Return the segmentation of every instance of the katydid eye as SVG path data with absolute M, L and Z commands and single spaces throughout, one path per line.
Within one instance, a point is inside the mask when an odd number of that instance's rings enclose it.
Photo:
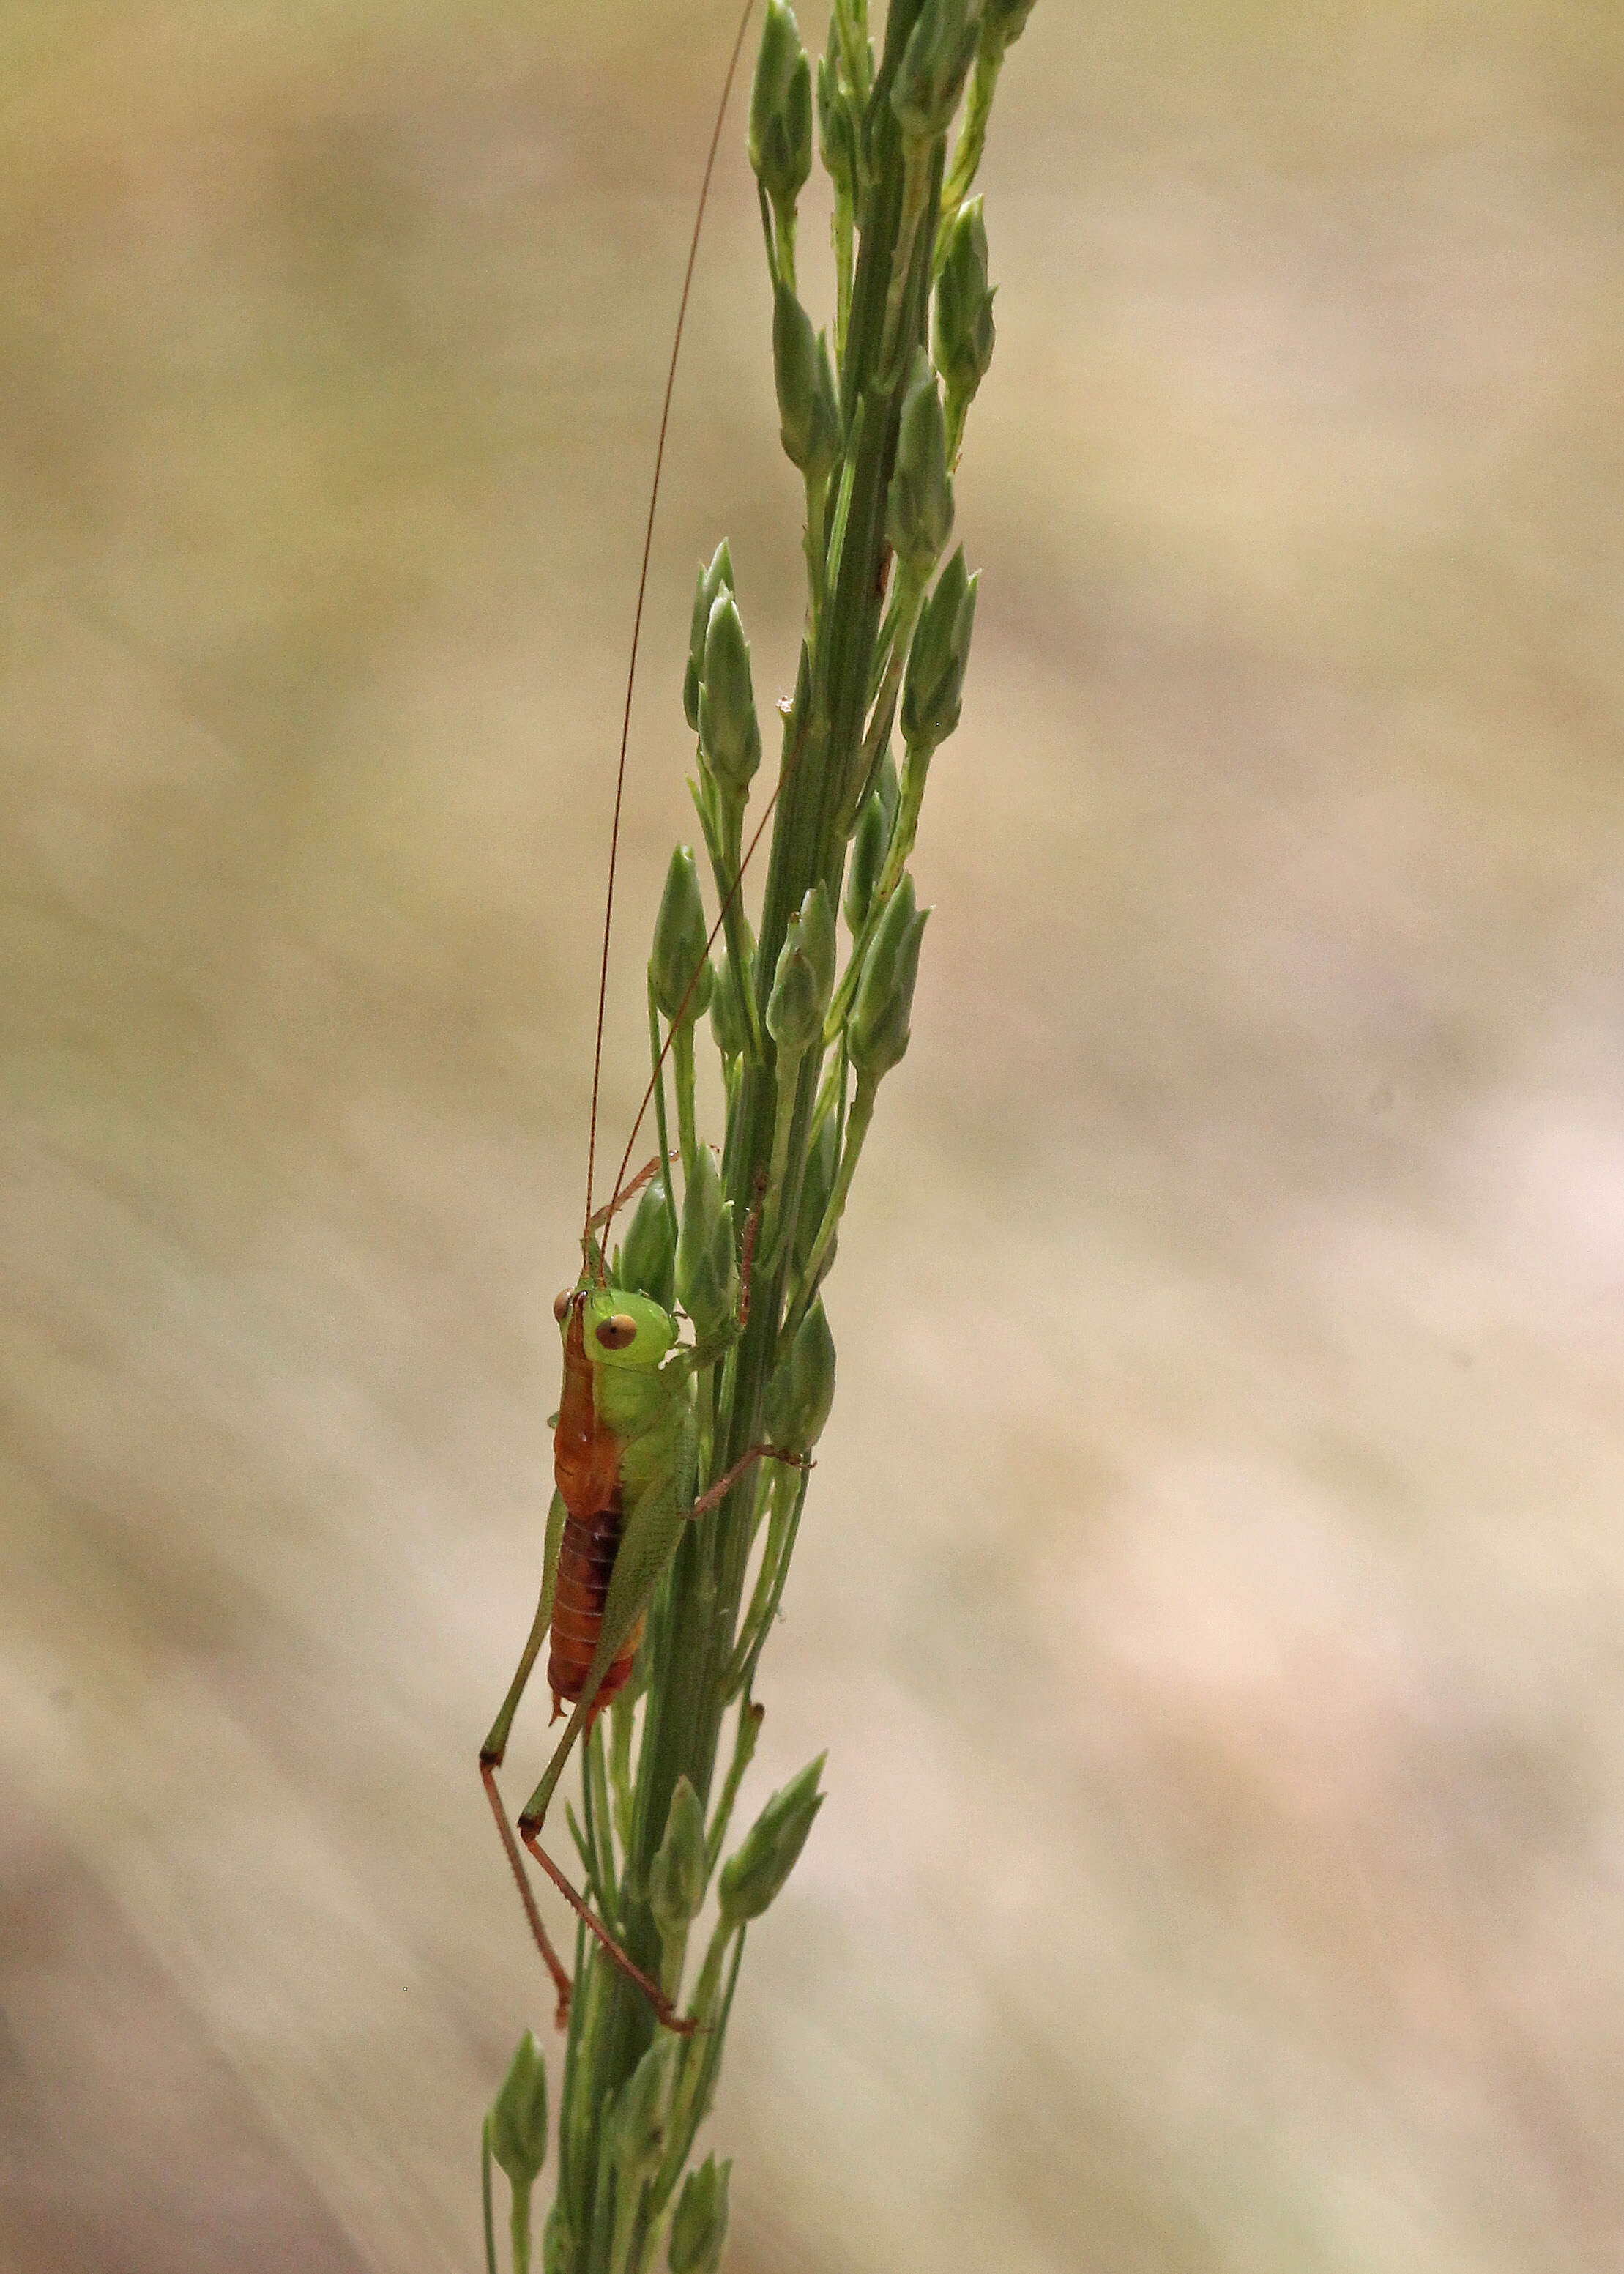
M 637 1330 L 635 1320 L 627 1314 L 615 1314 L 602 1321 L 596 1329 L 596 1338 L 603 1348 L 613 1351 L 625 1350 L 635 1338 Z
M 560 1291 L 555 1299 L 553 1307 L 555 1321 L 562 1326 L 568 1316 L 571 1301 L 571 1291 L 568 1289 Z

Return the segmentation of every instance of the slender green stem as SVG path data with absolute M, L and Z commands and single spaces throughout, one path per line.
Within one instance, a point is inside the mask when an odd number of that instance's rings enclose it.
M 856 94 L 860 104 L 866 104 L 872 85 L 872 67 L 867 29 L 866 0 L 835 0 L 834 12 L 842 61 L 848 84 Z
M 481 2187 L 484 2239 L 487 2274 L 497 2274 L 493 2204 L 492 2149 L 491 2145 L 492 2115 L 487 2112 L 482 2126 L 481 2155 Z
M 662 1179 L 673 1226 L 680 1223 L 671 1171 L 671 1149 L 669 1141 L 658 1012 L 651 968 L 648 979 L 648 1005 L 654 1091 L 654 1101 Z
M 837 302 L 836 313 L 836 361 L 844 358 L 852 298 L 854 241 L 854 219 L 851 205 L 844 195 L 837 195 L 831 223 L 832 248 L 836 269 Z
M 807 645 L 809 652 L 815 655 L 826 599 L 824 524 L 830 476 L 823 474 L 805 478 L 806 510 L 803 546 L 808 566 Z
M 719 1860 L 738 1791 L 755 1751 L 764 1709 L 747 1698 L 740 1707 L 733 1754 L 706 1840 L 707 1873 L 713 1876 Z
M 530 2214 L 531 2184 L 521 2179 L 510 2179 L 512 2198 L 510 2221 L 513 2274 L 528 2274 L 530 2262 Z
M 618 1693 L 610 1708 L 611 1735 L 609 1773 L 613 1794 L 613 1822 L 623 1855 L 629 1852 L 630 1822 L 632 1801 L 631 1777 L 631 1743 L 635 1716 L 635 1702 L 628 1687 Z
M 789 1498 L 789 1515 L 774 1560 L 771 1589 L 752 1642 L 740 1683 L 742 1692 L 741 1718 L 759 1710 L 751 1702 L 754 1682 L 762 1651 L 778 1615 L 809 1484 L 809 1472 L 804 1469 L 793 1474 L 793 1496 Z
M 780 1231 L 782 1201 L 789 1156 L 801 1056 L 779 1051 L 777 1066 L 778 1104 L 758 1250 L 764 1261 L 774 1254 Z
M 896 591 L 889 619 L 891 636 L 885 667 L 875 699 L 856 772 L 861 784 L 866 784 L 889 739 L 912 641 L 923 605 L 929 569 L 914 561 L 899 565 Z
M 904 141 L 904 180 L 901 219 L 887 297 L 878 370 L 881 385 L 894 385 L 900 373 L 898 361 L 904 340 L 903 314 L 912 273 L 914 245 L 929 196 L 933 145 L 911 139 Z
M 680 1020 L 672 1033 L 671 1059 L 677 1100 L 680 1148 L 686 1180 L 695 1176 L 697 1148 L 695 1099 L 695 1075 L 693 1020 L 688 1015 Z
M 984 34 L 971 73 L 966 97 L 964 118 L 951 168 L 942 191 L 934 274 L 940 272 L 948 230 L 970 192 L 982 156 L 992 102 L 1005 50 L 1001 43 L 988 41 Z
M 595 1721 L 583 1749 L 583 1786 L 588 1835 L 597 1865 L 599 1886 L 613 1909 L 605 1912 L 605 1923 L 613 1928 L 620 1913 L 619 1880 L 614 1860 L 601 1719 Z
M 837 1180 L 803 1272 L 786 1309 L 786 1332 L 792 1331 L 803 1314 L 817 1283 L 823 1261 L 840 1221 L 861 1153 L 872 1119 L 878 1083 L 860 1074 L 851 1109 Z

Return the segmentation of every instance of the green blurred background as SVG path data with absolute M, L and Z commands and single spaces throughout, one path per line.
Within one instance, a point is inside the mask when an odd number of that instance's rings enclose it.
M 1544 2274 L 1624 2263 L 1624 15 L 1613 0 L 1085 7 L 1043 0 L 1010 58 L 986 166 L 1000 341 L 959 482 L 959 531 L 985 574 L 964 727 L 937 762 L 918 860 L 927 940 L 911 1057 L 888 1086 L 830 1292 L 842 1393 L 766 1665 L 758 1798 L 826 1744 L 831 1797 L 788 1893 L 753 1939 L 711 2139 L 737 2157 L 733 2274 Z M 520 2029 L 549 2005 L 479 1796 L 474 1758 L 534 1602 L 557 1374 L 549 1299 L 573 1270 L 619 677 L 682 245 L 733 13 L 724 0 L 595 8 L 336 1 L 13 5 L 0 17 L 0 2263 L 19 2272 L 472 2269 L 477 2117 Z M 703 259 L 661 513 L 616 937 L 605 1129 L 619 1133 L 641 1081 L 642 961 L 665 853 L 687 822 L 679 689 L 694 562 L 731 534 L 763 703 L 790 684 L 799 604 L 798 486 L 776 448 L 768 297 L 737 109 Z M 825 296 L 822 208 L 806 224 L 806 288 Z M 522 1722 L 510 1781 L 543 1757 L 539 1712 Z

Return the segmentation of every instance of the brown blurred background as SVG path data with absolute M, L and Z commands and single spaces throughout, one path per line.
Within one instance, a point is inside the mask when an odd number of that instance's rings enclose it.
M 1624 13 L 1606 0 L 1350 0 L 1317 7 L 1042 3 L 1011 56 L 986 169 L 999 350 L 970 427 L 959 530 L 986 574 L 963 730 L 937 762 L 916 867 L 936 904 L 907 1064 L 889 1083 L 830 1295 L 842 1394 L 766 1664 L 756 1798 L 823 1745 L 831 1796 L 789 1892 L 753 1939 L 711 2140 L 736 2156 L 733 2273 L 1556 2274 L 1624 2264 Z M 472 2269 L 479 2113 L 545 1999 L 484 1811 L 476 1751 L 535 1598 L 557 1339 L 548 1313 L 579 1219 L 609 768 L 661 372 L 727 0 L 583 8 L 319 0 L 14 6 L 0 19 L 0 2263 L 19 2273 Z M 736 109 L 703 253 L 658 545 L 617 934 L 605 1127 L 620 1133 L 641 1080 L 642 961 L 665 855 L 686 823 L 678 689 L 695 561 L 730 532 L 763 704 L 789 687 L 799 609 L 797 488 L 778 449 L 755 205 Z M 805 227 L 808 291 L 826 292 L 821 207 Z M 520 1724 L 515 1789 L 544 1757 L 539 1713 Z

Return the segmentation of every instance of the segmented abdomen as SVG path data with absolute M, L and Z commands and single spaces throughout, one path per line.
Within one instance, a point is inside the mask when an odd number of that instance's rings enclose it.
M 622 1510 L 618 1490 L 610 1505 L 586 1519 L 567 1514 L 558 1563 L 552 1622 L 548 1672 L 556 1720 L 565 1703 L 575 1704 L 581 1698 L 600 1634 L 605 1599 L 622 1530 Z M 614 1658 L 596 1696 L 592 1718 L 610 1703 L 628 1679 L 643 1626 L 640 1620 Z

